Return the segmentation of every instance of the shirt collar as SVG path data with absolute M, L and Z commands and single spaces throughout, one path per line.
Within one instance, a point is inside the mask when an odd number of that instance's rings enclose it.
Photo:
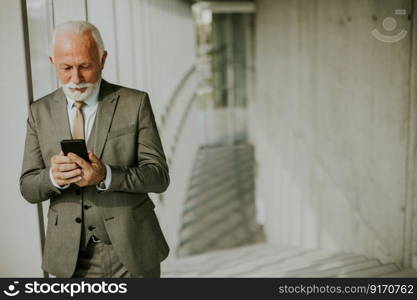
M 83 101 L 86 103 L 86 107 L 92 107 L 98 103 L 98 100 L 101 83 L 101 79 L 99 83 L 91 95 L 85 100 Z M 76 101 L 66 96 L 67 101 L 69 108 L 72 108 L 75 102 Z

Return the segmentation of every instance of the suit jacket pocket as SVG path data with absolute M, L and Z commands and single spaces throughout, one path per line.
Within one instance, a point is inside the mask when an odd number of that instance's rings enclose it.
M 108 139 L 110 139 L 136 132 L 136 124 L 132 124 L 132 125 L 127 126 L 116 130 L 110 131 L 108 135 Z

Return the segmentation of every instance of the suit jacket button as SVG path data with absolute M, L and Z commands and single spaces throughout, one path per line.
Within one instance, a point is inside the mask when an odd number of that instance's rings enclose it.
M 76 189 L 75 193 L 78 195 L 82 194 L 81 193 L 81 191 L 78 187 L 78 189 Z
M 93 231 L 96 227 L 95 226 L 91 226 L 91 224 L 88 228 L 89 231 Z
M 81 223 L 82 221 L 83 220 L 79 217 L 78 216 L 75 220 L 76 223 Z
M 85 205 L 83 206 L 86 211 L 88 209 L 92 206 L 89 205 Z

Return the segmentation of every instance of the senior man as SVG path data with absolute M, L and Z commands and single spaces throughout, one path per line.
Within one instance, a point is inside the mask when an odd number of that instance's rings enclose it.
M 94 25 L 81 21 L 70 21 L 57 26 L 53 32 L 51 61 L 54 65 L 62 87 L 30 105 L 20 187 L 23 197 L 31 203 L 38 203 L 50 199 L 46 237 L 41 268 L 58 277 L 160 277 L 160 262 L 168 256 L 169 249 L 154 211 L 155 206 L 148 196 L 148 192 L 163 193 L 169 185 L 169 172 L 148 95 L 144 92 L 112 84 L 102 79 L 101 75 L 107 56 L 100 33 Z M 60 147 L 60 140 L 71 139 L 85 139 L 90 163 L 72 152 L 65 156 Z

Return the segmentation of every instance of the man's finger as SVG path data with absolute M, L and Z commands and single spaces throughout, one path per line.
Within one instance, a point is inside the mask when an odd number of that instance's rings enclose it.
M 73 153 L 69 153 L 68 156 L 71 160 L 73 162 L 77 163 L 81 168 L 85 168 L 89 166 L 89 164 L 83 159 L 77 155 Z
M 57 168 L 57 171 L 63 172 L 66 171 L 71 171 L 75 169 L 79 168 L 77 164 L 75 163 L 70 163 L 68 164 L 59 164 Z
M 65 185 L 73 183 L 77 183 L 81 181 L 82 181 L 82 177 L 81 176 L 77 176 L 75 177 L 63 180 L 60 180 L 56 182 L 60 185 Z
M 91 162 L 98 163 L 99 161 L 99 160 L 95 154 L 93 152 L 89 151 L 88 150 L 89 160 L 90 158 Z
M 71 159 L 67 156 L 63 156 L 55 155 L 53 158 L 53 163 L 60 164 L 67 163 L 71 163 Z
M 78 182 L 82 180 L 82 177 L 81 176 L 77 176 L 77 177 L 72 178 L 68 180 L 68 184 L 73 183 L 74 183 Z
M 68 172 L 61 172 L 57 173 L 56 177 L 59 179 L 68 179 L 77 176 L 81 175 L 81 173 L 82 173 L 80 169 L 76 169 Z

